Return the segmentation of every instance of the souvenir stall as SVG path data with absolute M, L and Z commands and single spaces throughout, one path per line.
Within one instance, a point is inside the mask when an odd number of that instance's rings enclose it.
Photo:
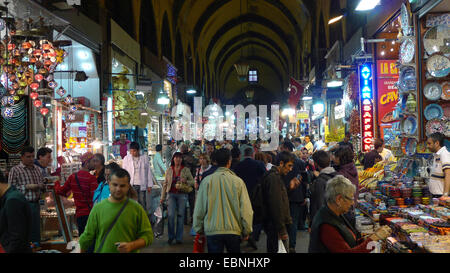
M 425 142 L 420 140 L 422 128 L 428 134 L 441 127 L 421 128 L 422 120 L 422 114 L 421 109 L 425 109 L 423 116 L 434 115 L 435 122 L 445 121 L 438 111 L 427 111 L 425 106 L 420 105 L 422 95 L 438 101 L 437 94 L 442 98 L 439 88 L 431 88 L 427 91 L 418 87 L 416 72 L 421 68 L 422 57 L 415 52 L 417 39 L 413 36 L 414 32 L 407 7 L 403 4 L 400 12 L 401 32 L 397 38 L 400 44 L 399 63 L 399 79 L 397 84 L 399 91 L 399 101 L 393 113 L 393 120 L 400 120 L 399 124 L 394 124 L 390 132 L 393 138 L 393 150 L 399 159 L 397 163 L 391 163 L 387 165 L 380 163 L 360 173 L 360 199 L 357 204 L 358 209 L 357 226 L 364 233 L 371 233 L 380 225 L 388 224 L 393 230 L 392 236 L 383 242 L 382 252 L 407 253 L 416 252 L 450 253 L 450 200 L 441 200 L 431 197 L 428 187 L 430 154 L 426 154 Z M 429 65 L 428 75 L 445 77 L 442 70 L 433 65 Z M 432 37 L 440 37 L 444 40 L 450 38 L 449 34 L 444 38 L 442 33 Z

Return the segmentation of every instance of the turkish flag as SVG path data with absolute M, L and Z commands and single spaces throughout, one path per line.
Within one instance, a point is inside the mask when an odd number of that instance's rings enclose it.
M 289 105 L 290 105 L 295 109 L 304 91 L 304 87 L 298 82 L 293 78 L 291 76 L 290 80 L 290 84 L 289 89 L 290 87 Z

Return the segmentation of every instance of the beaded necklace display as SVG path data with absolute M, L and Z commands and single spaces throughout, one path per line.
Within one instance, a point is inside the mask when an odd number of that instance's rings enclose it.
M 26 99 L 22 98 L 19 102 L 14 105 L 8 107 L 14 111 L 14 116 L 10 118 L 6 118 L 0 117 L 1 135 L 0 140 L 3 148 L 7 153 L 12 154 L 16 154 L 20 152 L 23 148 L 28 138 L 27 122 L 27 118 Z

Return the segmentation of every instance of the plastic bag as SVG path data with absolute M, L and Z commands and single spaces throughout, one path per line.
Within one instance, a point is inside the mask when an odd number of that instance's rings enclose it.
M 157 238 L 163 235 L 164 233 L 164 207 L 161 205 L 155 210 L 154 215 L 157 218 L 153 227 L 154 237 Z
M 204 250 L 206 241 L 206 237 L 203 235 L 197 234 L 195 238 L 194 243 L 193 253 L 204 253 Z
M 278 252 L 276 253 L 287 253 L 283 240 L 278 240 Z

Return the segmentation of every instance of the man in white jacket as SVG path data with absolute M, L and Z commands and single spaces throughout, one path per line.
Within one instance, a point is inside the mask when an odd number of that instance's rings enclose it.
M 140 145 L 136 142 L 131 142 L 129 152 L 125 157 L 123 161 L 122 167 L 129 172 L 131 178 L 130 182 L 131 186 L 135 189 L 139 196 L 138 200 L 139 202 L 147 212 L 149 211 L 150 201 L 149 202 L 151 192 L 153 185 L 153 174 L 150 165 L 149 158 L 146 154 L 140 155 Z

